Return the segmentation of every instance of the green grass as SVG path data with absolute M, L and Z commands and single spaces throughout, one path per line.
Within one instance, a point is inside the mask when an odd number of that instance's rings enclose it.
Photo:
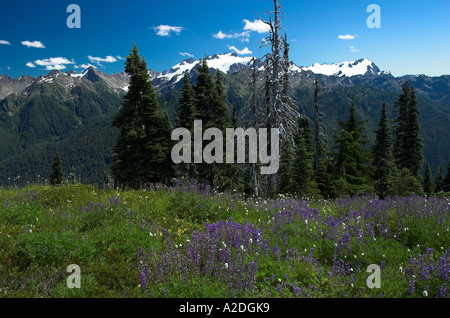
M 54 187 L 42 185 L 32 185 L 22 188 L 0 189 L 0 297 L 228 297 L 232 296 L 241 297 L 354 297 L 421 297 L 423 288 L 435 293 L 437 289 L 449 283 L 434 276 L 427 281 L 419 280 L 415 282 L 417 293 L 410 295 L 409 280 L 398 267 L 406 268 L 410 259 L 425 253 L 425 247 L 434 247 L 434 262 L 444 255 L 449 245 L 448 218 L 439 223 L 432 217 L 419 219 L 414 216 L 402 217 L 394 212 L 386 218 L 391 230 L 401 225 L 410 229 L 397 236 L 384 237 L 378 233 L 375 241 L 359 242 L 355 235 L 347 245 L 351 252 L 335 253 L 335 241 L 320 237 L 320 232 L 332 231 L 332 227 L 314 220 L 308 223 L 299 218 L 286 222 L 276 217 L 283 208 L 274 208 L 275 201 L 245 200 L 238 195 L 220 194 L 211 195 L 165 188 L 156 190 L 124 191 L 109 189 L 100 190 L 86 185 L 77 184 L 68 186 Z M 148 251 L 154 250 L 154 255 L 171 250 L 174 245 L 184 245 L 191 235 L 204 229 L 204 222 L 212 223 L 231 219 L 241 224 L 248 223 L 263 228 L 261 238 L 268 245 L 268 253 L 257 253 L 258 267 L 252 289 L 229 291 L 216 277 L 175 273 L 159 281 L 150 281 L 145 291 L 139 277 L 142 267 L 136 256 L 138 247 Z M 347 217 L 352 209 L 341 209 L 335 202 L 315 201 L 308 204 L 320 213 L 315 219 Z M 366 285 L 368 264 L 382 264 L 382 289 L 369 289 Z M 66 281 L 70 274 L 65 271 L 71 263 L 81 267 L 81 288 L 68 289 Z M 352 266 L 353 274 L 341 276 L 329 275 L 336 255 L 348 266 Z M 158 259 L 151 259 L 148 264 L 156 266 Z M 281 249 L 279 256 L 274 247 Z M 359 221 L 350 218 L 355 225 Z

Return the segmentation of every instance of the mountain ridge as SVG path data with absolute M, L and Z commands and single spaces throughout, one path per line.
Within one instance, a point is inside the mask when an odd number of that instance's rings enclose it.
M 126 91 L 128 77 L 125 72 L 108 74 L 102 72 L 93 66 L 89 66 L 80 73 L 71 70 L 64 72 L 57 70 L 52 70 L 46 75 L 41 75 L 35 78 L 27 75 L 23 75 L 17 79 L 13 79 L 6 75 L 0 76 L 0 87 L 7 86 L 6 79 L 13 83 L 14 89 L 0 89 L 0 100 L 14 93 L 20 93 L 32 82 L 36 81 L 52 83 L 58 75 L 68 76 L 73 79 L 80 79 L 84 77 L 94 82 L 102 80 L 106 81 L 110 81 L 109 85 L 114 88 Z M 363 58 L 358 60 L 328 64 L 322 64 L 316 63 L 307 67 L 298 66 L 292 62 L 291 70 L 293 73 L 306 71 L 311 71 L 316 74 L 341 77 L 344 76 L 348 77 L 371 74 L 380 75 L 379 68 L 370 60 Z M 150 77 L 153 82 L 154 86 L 159 87 L 166 85 L 176 84 L 182 79 L 184 72 L 193 73 L 196 67 L 202 60 L 190 58 L 184 60 L 167 70 L 160 72 L 149 70 Z M 235 73 L 248 68 L 252 68 L 252 59 L 255 57 L 243 57 L 233 53 L 216 54 L 207 56 L 207 61 L 210 69 L 217 70 L 227 74 Z M 334 74 L 328 74 L 331 72 L 324 72 L 324 68 L 333 69 L 340 69 Z M 261 67 L 262 63 L 259 58 L 255 58 L 257 67 Z M 356 72 L 350 72 L 349 69 L 356 70 Z M 25 78 L 25 84 L 21 84 Z M 358 67 L 362 64 L 364 68 Z
M 40 171 L 41 176 L 48 168 L 49 152 L 61 151 L 66 171 L 73 166 L 86 176 L 85 182 L 101 183 L 101 173 L 92 169 L 107 171 L 110 163 L 108 156 L 115 141 L 116 132 L 108 124 L 120 108 L 128 86 L 129 78 L 125 72 L 109 74 L 104 73 L 93 66 L 78 73 L 72 70 L 66 72 L 53 71 L 35 78 L 25 75 L 15 79 L 5 76 L 0 77 L 0 169 L 0 184 L 4 184 L 7 178 L 29 171 Z M 367 127 L 369 138 L 373 139 L 382 102 L 386 100 L 392 120 L 393 106 L 398 97 L 402 83 L 408 79 L 415 88 L 419 101 L 426 156 L 434 172 L 440 163 L 445 168 L 450 157 L 448 146 L 450 142 L 450 75 L 431 77 L 423 75 L 395 77 L 387 71 L 382 71 L 369 59 L 328 64 L 314 64 L 308 68 L 291 64 L 292 94 L 300 111 L 313 118 L 313 100 L 314 82 L 317 78 L 320 83 L 320 103 L 326 118 L 327 135 L 332 136 L 337 120 L 345 120 L 348 107 L 354 97 L 359 116 L 368 120 Z M 234 103 L 239 111 L 247 101 L 249 95 L 247 84 L 251 74 L 251 57 L 243 58 L 231 53 L 207 56 L 212 75 L 218 69 L 226 72 L 223 79 L 230 109 Z M 201 60 L 186 59 L 164 72 L 149 71 L 150 78 L 158 94 L 158 100 L 162 108 L 167 110 L 172 120 L 176 115 L 184 71 L 189 71 L 191 83 L 195 83 L 197 72 L 195 67 Z M 82 136 L 87 145 L 79 145 L 74 136 Z M 71 144 L 76 144 L 72 151 L 64 150 Z M 91 161 L 95 157 L 102 161 L 96 164 Z M 262 65 L 261 60 L 257 60 L 258 69 Z M 90 167 L 81 163 L 92 162 Z M 333 75 L 325 75 L 333 71 Z

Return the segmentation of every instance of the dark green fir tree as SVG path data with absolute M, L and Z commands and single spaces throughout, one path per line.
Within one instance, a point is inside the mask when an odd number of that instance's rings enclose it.
M 62 165 L 62 161 L 58 153 L 57 153 L 54 158 L 54 159 L 52 167 L 52 173 L 50 176 L 50 184 L 53 185 L 60 185 L 64 183 L 64 177 Z
M 209 123 L 212 116 L 211 106 L 213 98 L 214 84 L 211 75 L 210 75 L 206 57 L 205 57 L 197 67 L 198 74 L 196 80 L 196 84 L 194 85 L 195 101 L 195 108 L 198 113 L 198 119 L 202 120 L 203 128 L 204 129 L 211 127 L 214 127 L 214 123 Z
M 312 131 L 309 118 L 303 116 L 298 119 L 298 132 L 294 138 L 296 146 L 295 151 L 295 157 L 292 164 L 293 175 L 292 176 L 293 188 L 296 194 L 301 197 L 316 195 L 319 193 L 314 176 L 314 152 Z
M 394 151 L 394 156 L 399 169 L 407 168 L 415 178 L 419 178 L 419 174 L 422 169 L 422 165 L 424 160 L 423 150 L 423 146 L 419 121 L 419 109 L 414 87 L 409 85 L 409 81 L 405 81 L 402 87 L 402 91 L 395 105 L 398 112 L 398 116 L 396 120 Z
M 442 190 L 446 192 L 450 192 L 450 161 L 447 169 L 447 173 L 445 179 L 443 181 L 442 186 Z
M 374 146 L 372 148 L 372 155 L 374 171 L 373 178 L 375 182 L 374 186 L 377 193 L 381 198 L 385 197 L 388 191 L 390 179 L 395 168 L 395 162 L 393 154 L 392 138 L 389 125 L 389 120 L 387 116 L 386 103 L 383 103 L 377 132 L 376 130 L 376 138 Z
M 428 196 L 430 196 L 434 193 L 433 190 L 433 184 L 431 174 L 431 169 L 427 162 L 425 169 L 425 171 L 423 183 L 423 189 L 424 193 Z
M 115 180 L 123 186 L 135 189 L 140 188 L 147 183 L 164 182 L 172 178 L 174 174 L 173 163 L 170 156 L 172 143 L 171 138 L 172 128 L 167 113 L 161 111 L 158 103 L 156 94 L 151 84 L 146 61 L 138 54 L 138 49 L 135 44 L 125 63 L 125 71 L 130 77 L 130 84 L 121 109 L 113 121 L 113 126 L 118 127 L 120 131 L 114 150 L 111 169 Z
M 443 182 L 444 178 L 442 165 L 440 165 L 436 174 L 434 181 L 434 188 L 436 193 L 437 193 L 443 190 Z
M 414 177 L 418 177 L 421 170 L 424 161 L 423 146 L 423 140 L 421 134 L 421 130 L 419 122 L 419 109 L 414 87 L 412 85 L 411 88 L 408 104 L 407 119 L 407 129 L 404 134 L 405 140 L 404 156 L 405 162 L 405 167 L 409 169 Z
M 406 163 L 407 159 L 405 150 L 407 146 L 406 143 L 406 133 L 407 129 L 408 117 L 407 113 L 410 94 L 410 90 L 409 81 L 405 81 L 402 86 L 401 90 L 401 94 L 399 95 L 398 100 L 394 105 L 396 109 L 397 117 L 395 121 L 396 124 L 394 132 L 395 139 L 394 140 L 393 154 L 396 161 L 397 166 L 401 169 L 406 167 Z
M 177 127 L 185 128 L 189 130 L 191 134 L 191 161 L 192 159 L 192 155 L 194 152 L 193 142 L 194 130 L 194 122 L 198 115 L 195 108 L 195 93 L 193 88 L 190 82 L 189 77 L 187 72 L 185 72 L 181 91 L 181 97 L 179 101 L 179 106 L 176 121 Z M 179 174 L 188 178 L 197 178 L 197 173 L 196 164 L 193 162 L 189 163 L 180 163 L 177 167 Z
M 294 187 L 293 172 L 293 163 L 295 158 L 294 155 L 293 145 L 291 139 L 288 138 L 283 140 L 281 147 L 280 160 L 280 164 L 278 173 L 278 184 L 279 190 L 277 191 L 281 194 L 289 195 L 293 195 L 295 191 Z
M 371 155 L 370 150 L 364 147 L 369 143 L 364 132 L 365 128 L 364 125 L 365 121 L 359 120 L 356 116 L 356 110 L 353 100 L 350 109 L 350 116 L 346 122 L 338 122 L 341 129 L 340 134 L 335 137 L 336 143 L 334 147 L 335 151 L 335 172 L 334 170 L 335 195 L 339 195 L 348 194 L 353 195 L 359 192 L 372 192 L 373 188 L 371 184 L 369 160 Z
M 186 72 L 183 78 L 183 82 L 181 90 L 181 97 L 179 101 L 179 105 L 176 122 L 177 127 L 182 127 L 188 129 L 193 134 L 193 128 L 194 122 L 197 117 L 195 106 L 195 93 L 189 79 L 188 73 Z

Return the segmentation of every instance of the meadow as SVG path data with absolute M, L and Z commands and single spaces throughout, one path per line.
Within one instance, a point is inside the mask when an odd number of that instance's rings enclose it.
M 178 180 L 173 187 L 155 185 L 146 190 L 124 191 L 108 188 L 102 189 L 80 184 L 59 186 L 39 185 L 0 189 L 0 297 L 43 298 L 77 297 L 101 298 L 112 297 L 139 298 L 143 297 L 168 298 L 283 298 L 300 297 L 350 298 L 354 297 L 427 298 L 450 297 L 450 202 L 448 197 L 407 196 L 381 199 L 368 195 L 329 200 L 298 199 L 281 196 L 275 199 L 245 198 L 237 193 L 217 193 L 207 186 L 191 181 Z M 81 270 L 81 288 L 67 288 L 67 266 L 77 264 Z M 380 288 L 370 288 L 366 282 L 371 273 L 366 270 L 372 263 L 380 267 Z

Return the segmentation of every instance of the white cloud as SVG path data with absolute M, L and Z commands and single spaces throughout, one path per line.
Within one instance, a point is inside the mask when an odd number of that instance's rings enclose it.
M 175 32 L 178 36 L 183 29 L 183 27 L 179 26 L 161 25 L 158 26 L 153 28 L 156 32 L 158 36 L 170 36 L 171 31 L 172 32 Z
M 353 35 L 347 34 L 345 35 L 339 35 L 338 38 L 342 40 L 351 40 L 356 39 L 354 38 L 358 35 Z
M 226 34 L 221 31 L 220 30 L 217 34 L 213 34 L 213 37 L 219 39 L 232 38 L 233 36 L 229 34 Z
M 233 46 L 229 46 L 227 47 L 231 50 L 234 50 L 237 54 L 241 55 L 245 55 L 252 54 L 252 50 L 251 52 L 246 46 L 243 50 L 240 50 Z
M 126 60 L 126 58 L 119 56 L 121 55 L 116 55 L 116 58 L 119 60 Z
M 97 65 L 102 66 L 101 62 L 102 64 L 103 62 L 107 63 L 112 63 L 117 62 L 117 59 L 115 57 L 111 56 L 107 56 L 104 58 L 97 57 L 93 57 L 89 55 L 88 58 L 92 63 L 96 63 Z
M 239 33 L 228 34 L 221 32 L 223 31 L 219 31 L 217 34 L 213 34 L 213 37 L 219 39 L 223 40 L 221 39 L 231 38 L 238 39 L 242 42 L 249 42 L 250 31 L 246 31 Z
M 32 62 L 28 62 L 26 65 L 26 66 L 31 68 L 35 68 L 35 66 Z
M 45 48 L 45 46 L 42 42 L 38 41 L 21 41 L 21 44 L 28 47 L 41 48 Z
M 249 38 L 250 34 L 248 31 L 245 31 L 241 33 L 236 33 L 235 32 L 234 37 L 239 39 L 242 42 L 249 42 Z
M 10 45 L 12 44 L 8 41 L 4 40 L 0 40 L 0 44 L 6 45 Z
M 179 54 L 185 57 L 195 58 L 194 57 L 194 55 L 186 52 L 180 52 Z
M 259 19 L 252 22 L 246 19 L 244 19 L 243 22 L 245 23 L 244 28 L 244 30 L 253 31 L 255 31 L 261 34 L 262 33 L 266 33 L 270 31 L 270 27 L 267 24 L 260 20 Z
M 46 70 L 61 70 L 66 68 L 66 66 L 61 64 L 55 64 L 57 65 L 52 65 L 46 66 Z
M 85 63 L 87 64 L 75 65 L 74 64 L 74 68 L 79 69 L 77 68 L 88 69 L 86 68 L 92 67 L 96 68 L 95 66 L 89 63 Z
M 65 69 L 67 64 L 75 64 L 75 62 L 63 57 L 54 57 L 50 58 L 39 60 L 34 61 L 34 64 L 41 66 L 45 66 L 46 71 L 47 70 L 58 70 Z
M 350 51 L 353 52 L 359 52 L 359 49 L 355 48 L 354 46 L 350 46 Z

